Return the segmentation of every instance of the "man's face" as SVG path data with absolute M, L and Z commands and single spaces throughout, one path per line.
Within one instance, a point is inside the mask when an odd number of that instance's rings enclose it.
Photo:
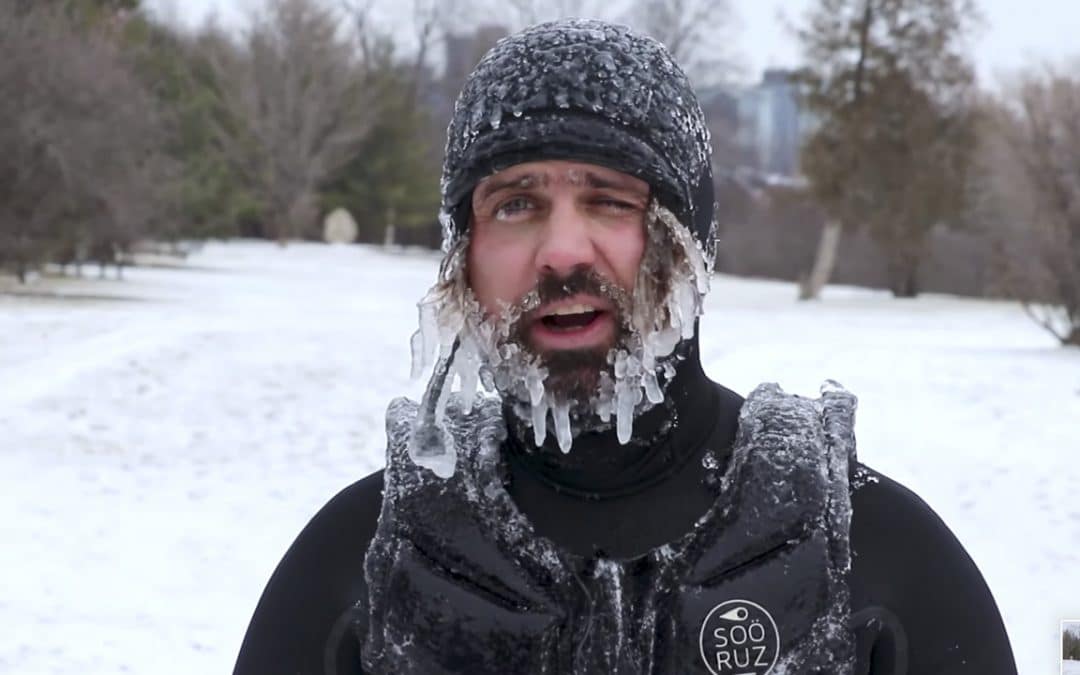
M 516 338 L 547 365 L 553 380 L 572 378 L 575 386 L 556 387 L 568 392 L 595 385 L 598 367 L 619 338 L 645 247 L 645 220 L 650 192 L 646 182 L 612 169 L 584 163 L 548 160 L 520 164 L 481 180 L 473 191 L 471 234 L 467 260 L 468 282 L 485 313 L 496 315 L 534 290 L 539 293 L 540 305 L 523 316 L 515 330 Z

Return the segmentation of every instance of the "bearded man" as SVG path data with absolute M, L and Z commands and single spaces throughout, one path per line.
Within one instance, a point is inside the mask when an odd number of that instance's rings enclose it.
M 1000 615 L 975 564 L 938 517 L 912 492 L 856 461 L 853 428 L 855 397 L 830 381 L 817 401 L 786 394 L 775 385 L 761 385 L 745 399 L 708 379 L 699 360 L 698 327 L 714 255 L 715 227 L 709 140 L 701 109 L 686 77 L 661 44 L 617 25 L 577 20 L 542 24 L 502 41 L 483 58 L 464 86 L 449 127 L 442 186 L 445 256 L 436 284 L 420 304 L 420 329 L 412 342 L 415 371 L 438 355 L 423 401 L 395 400 L 389 408 L 387 467 L 339 493 L 303 530 L 268 584 L 245 638 L 235 673 L 612 673 L 1012 675 L 1016 670 Z

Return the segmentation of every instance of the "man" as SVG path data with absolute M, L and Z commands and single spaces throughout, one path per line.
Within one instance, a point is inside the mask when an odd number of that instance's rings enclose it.
M 594 21 L 564 21 L 534 27 L 499 43 L 478 65 L 461 93 L 449 130 L 442 189 L 446 255 L 433 291 L 421 303 L 421 328 L 414 340 L 414 367 L 436 352 L 440 355 L 422 403 L 395 400 L 388 411 L 388 467 L 342 491 L 311 521 L 281 562 L 262 597 L 241 650 L 235 673 L 768 673 L 1005 675 L 1016 669 L 998 610 L 975 565 L 943 523 L 916 495 L 854 459 L 854 397 L 830 382 L 817 402 L 787 395 L 774 385 L 759 386 L 746 400 L 705 377 L 698 355 L 698 319 L 708 284 L 715 237 L 708 133 L 688 79 L 659 44 L 626 29 Z M 477 381 L 495 395 L 476 395 Z

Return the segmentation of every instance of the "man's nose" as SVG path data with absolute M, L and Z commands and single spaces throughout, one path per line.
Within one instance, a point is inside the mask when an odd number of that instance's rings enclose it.
M 596 248 L 591 236 L 590 224 L 587 215 L 581 212 L 574 203 L 557 203 L 552 206 L 547 223 L 543 229 L 536 257 L 537 271 L 541 273 L 553 272 L 560 276 L 566 276 L 577 267 L 584 265 L 592 267 L 596 261 Z

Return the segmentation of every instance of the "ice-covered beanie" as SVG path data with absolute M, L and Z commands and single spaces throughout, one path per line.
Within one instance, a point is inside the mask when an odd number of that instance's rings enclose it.
M 523 162 L 550 159 L 576 160 L 601 165 L 641 178 L 650 185 L 656 198 L 688 228 L 706 252 L 715 242 L 710 142 L 704 116 L 688 78 L 661 43 L 622 26 L 594 20 L 573 20 L 542 23 L 503 39 L 484 56 L 468 78 L 458 98 L 449 127 L 441 184 L 444 246 L 448 250 L 468 228 L 472 189 L 482 177 Z

